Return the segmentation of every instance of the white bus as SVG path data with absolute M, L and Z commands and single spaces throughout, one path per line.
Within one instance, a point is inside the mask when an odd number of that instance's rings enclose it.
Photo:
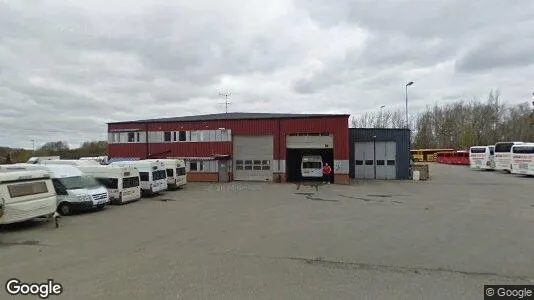
M 137 161 L 123 161 L 113 162 L 108 165 L 113 166 L 122 166 L 135 167 L 139 172 L 141 193 L 145 195 L 150 195 L 159 193 L 168 189 L 167 181 L 166 172 L 162 162 L 156 162 L 140 160 Z
M 318 155 L 306 155 L 302 157 L 301 168 L 301 173 L 303 178 L 322 178 L 323 174 L 322 170 L 323 168 L 323 164 L 322 157 Z
M 512 166 L 512 151 L 511 153 L 512 146 L 519 144 L 523 144 L 523 142 L 500 142 L 495 144 L 495 170 L 511 172 Z
M 51 218 L 55 213 L 57 206 L 57 198 L 51 178 L 50 172 L 42 170 L 24 171 L 0 172 L 0 224 L 8 224 L 21 222 L 41 217 Z
M 103 209 L 109 202 L 109 196 L 106 188 L 96 181 L 93 177 L 83 174 L 77 167 L 69 165 L 51 165 L 29 164 L 13 164 L 11 165 L 0 165 L 0 171 L 37 170 L 44 170 L 51 173 L 53 186 L 57 195 L 57 209 L 60 214 L 65 215 L 69 215 L 76 211 L 95 209 Z
M 512 166 L 511 173 L 517 174 L 530 175 L 534 175 L 534 143 L 523 143 L 521 144 L 517 144 L 512 147 Z
M 186 185 L 187 181 L 186 176 L 185 162 L 181 159 L 147 159 L 146 161 L 153 161 L 155 162 L 159 161 L 163 163 L 166 170 L 167 177 L 168 189 L 171 190 L 181 188 Z
M 119 204 L 119 205 L 141 199 L 141 194 L 139 172 L 135 167 L 107 166 L 100 165 L 98 166 L 83 166 L 77 167 L 85 174 L 93 177 L 102 185 L 107 188 L 110 199 L 110 203 Z
M 469 156 L 470 167 L 476 169 L 483 169 L 490 170 L 494 169 L 494 146 L 474 146 L 470 147 Z
M 70 165 L 78 167 L 85 166 L 98 166 L 102 165 L 98 162 L 94 160 L 58 160 L 52 159 L 50 160 L 43 160 L 38 162 L 37 164 L 46 165 Z

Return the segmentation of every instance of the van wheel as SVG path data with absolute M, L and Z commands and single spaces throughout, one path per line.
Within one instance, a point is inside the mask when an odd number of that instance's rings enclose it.
M 58 210 L 60 214 L 66 216 L 72 214 L 72 212 L 71 207 L 69 203 L 63 203 L 59 206 Z

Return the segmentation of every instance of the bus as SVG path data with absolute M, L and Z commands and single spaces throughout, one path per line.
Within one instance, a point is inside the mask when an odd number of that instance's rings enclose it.
M 141 198 L 141 194 L 139 172 L 135 167 L 107 166 L 100 165 L 98 166 L 82 166 L 78 167 L 83 173 L 93 177 L 109 191 L 110 203 L 115 204 L 122 205 L 122 204 L 138 200 Z
M 512 145 L 512 162 L 511 173 L 515 174 L 530 175 L 530 176 L 534 175 L 534 143 L 524 143 L 520 144 Z
M 494 146 L 475 146 L 471 147 L 470 146 L 469 155 L 470 168 L 478 169 L 493 170 L 495 165 L 494 160 Z
M 31 220 L 37 218 L 52 218 L 57 208 L 57 196 L 52 181 L 50 173 L 43 170 L 31 170 L 33 171 L 21 170 L 23 171 L 4 172 L 0 172 L 0 224 L 9 224 Z
M 323 176 L 323 164 L 322 157 L 318 155 L 306 155 L 302 157 L 301 168 L 301 173 L 303 178 L 322 178 Z
M 512 168 L 512 154 L 511 150 L 513 145 L 523 144 L 523 142 L 499 142 L 495 144 L 495 170 L 504 171 L 510 173 Z
M 28 170 L 43 170 L 47 171 L 51 174 L 53 186 L 57 196 L 57 212 L 63 215 L 69 215 L 76 211 L 96 209 L 103 209 L 109 202 L 109 196 L 107 190 L 92 177 L 84 174 L 76 167 L 71 165 L 52 165 L 28 164 L 20 163 L 22 164 L 0 165 L 0 172 Z
M 167 176 L 168 189 L 173 190 L 183 188 L 187 183 L 185 163 L 183 159 L 177 159 L 169 158 L 167 159 L 147 159 L 142 161 L 147 161 L 162 162 L 164 165 L 166 170 Z
M 454 149 L 411 149 L 410 153 L 415 162 L 433 162 L 437 161 L 437 153 L 440 152 L 452 152 L 456 150 Z
M 108 165 L 113 166 L 120 166 L 133 167 L 137 169 L 139 173 L 140 181 L 141 195 L 152 195 L 157 194 L 163 191 L 167 190 L 168 186 L 167 181 L 166 170 L 162 162 L 158 162 L 142 160 L 136 161 L 119 161 L 113 162 Z

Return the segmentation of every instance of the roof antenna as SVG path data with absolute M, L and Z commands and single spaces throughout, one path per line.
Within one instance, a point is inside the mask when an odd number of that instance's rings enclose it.
M 222 92 L 218 94 L 220 95 L 218 96 L 224 97 L 225 99 L 225 112 L 227 115 L 228 111 L 228 105 L 232 103 L 229 103 L 228 101 L 228 97 L 232 94 L 228 92 Z

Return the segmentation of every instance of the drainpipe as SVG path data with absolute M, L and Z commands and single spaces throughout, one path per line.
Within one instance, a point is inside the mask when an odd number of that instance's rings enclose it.
M 281 164 L 280 162 L 281 156 L 281 149 L 280 149 L 282 144 L 281 133 L 281 119 L 278 119 L 278 155 L 278 168 L 279 176 L 281 176 L 281 172 L 280 168 Z
M 150 158 L 149 157 L 149 148 L 148 131 L 148 123 L 146 123 L 145 126 L 146 131 L 145 132 L 145 136 L 146 152 L 146 159 Z

